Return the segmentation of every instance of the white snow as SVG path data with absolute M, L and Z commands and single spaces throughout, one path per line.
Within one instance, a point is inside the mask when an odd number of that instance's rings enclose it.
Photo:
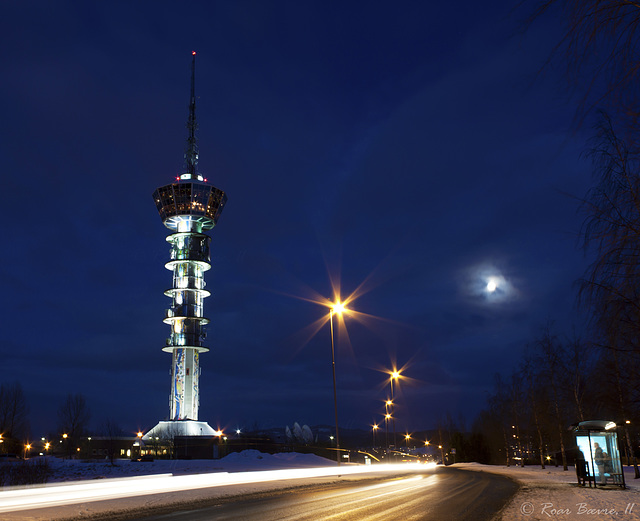
M 335 466 L 335 462 L 312 454 L 290 453 L 280 453 L 274 454 L 262 453 L 256 450 L 246 450 L 240 453 L 234 452 L 219 460 L 163 460 L 157 459 L 152 462 L 133 462 L 127 459 L 116 460 L 115 465 L 111 465 L 107 460 L 87 462 L 79 460 L 64 460 L 51 457 L 47 458 L 53 473 L 47 483 L 51 483 L 91 479 L 114 478 L 149 475 L 154 474 L 172 474 L 181 475 L 217 472 L 239 472 L 268 470 L 288 468 L 304 468 L 328 466 Z
M 568 471 L 563 471 L 562 467 L 548 467 L 542 470 L 540 467 L 494 466 L 473 463 L 454 464 L 455 467 L 474 471 L 489 472 L 507 476 L 519 482 L 521 486 L 520 490 L 509 504 L 500 512 L 495 521 L 531 521 L 553 519 L 564 521 L 582 521 L 606 519 L 618 519 L 622 521 L 640 521 L 640 479 L 635 480 L 633 467 L 624 467 L 627 490 L 612 486 L 593 488 L 578 486 L 574 467 L 570 466 Z

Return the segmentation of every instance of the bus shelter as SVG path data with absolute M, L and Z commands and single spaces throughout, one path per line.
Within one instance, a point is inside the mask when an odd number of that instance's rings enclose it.
M 588 482 L 590 487 L 600 485 L 615 485 L 626 488 L 618 446 L 616 427 L 615 422 L 599 420 L 582 421 L 573 427 L 578 449 L 578 458 L 576 462 L 576 471 L 579 483 L 583 485 Z

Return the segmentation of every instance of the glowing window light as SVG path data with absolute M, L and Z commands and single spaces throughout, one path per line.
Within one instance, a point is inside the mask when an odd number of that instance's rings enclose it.
M 175 320 L 173 326 L 174 324 L 174 332 L 178 334 L 181 334 L 183 330 L 183 321 L 181 320 Z

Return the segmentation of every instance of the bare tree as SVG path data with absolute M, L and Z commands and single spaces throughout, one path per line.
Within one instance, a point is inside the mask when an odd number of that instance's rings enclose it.
M 603 114 L 592 149 L 591 155 L 598 184 L 590 190 L 582 205 L 585 219 L 582 230 L 584 251 L 593 251 L 596 257 L 581 282 L 579 295 L 581 303 L 590 306 L 594 325 L 603 333 L 600 346 L 630 352 L 640 350 L 638 335 L 640 323 L 640 157 L 630 151 L 625 142 L 616 135 L 612 121 L 608 115 Z M 617 338 L 616 346 L 606 341 L 612 338 Z
M 74 394 L 69 393 L 58 410 L 58 419 L 60 432 L 67 435 L 66 442 L 67 451 L 69 456 L 73 453 L 73 447 L 78 445 L 80 438 L 86 431 L 90 418 L 90 412 L 83 395 L 78 393 Z
M 509 420 L 511 413 L 509 394 L 500 374 L 495 374 L 494 379 L 495 394 L 489 400 L 491 409 L 495 415 L 499 420 L 500 428 L 504 443 L 505 463 L 508 468 L 511 463 L 511 445 L 510 440 L 507 434 L 507 424 L 510 424 Z
M 624 119 L 629 129 L 637 129 L 640 86 L 640 57 L 638 46 L 640 42 L 640 3 L 632 0 L 552 0 L 532 1 L 524 0 L 520 3 L 529 8 L 528 24 L 546 15 L 558 16 L 564 23 L 564 31 L 548 62 L 560 61 L 566 69 L 570 88 L 580 97 L 577 115 L 579 121 L 583 120 L 585 115 L 594 108 L 605 108 L 615 114 L 617 120 Z
M 613 354 L 614 364 L 616 379 L 616 389 L 618 397 L 618 404 L 621 418 L 624 422 L 626 420 L 629 407 L 627 406 L 628 399 L 625 392 L 624 392 L 621 375 L 620 358 L 620 353 L 614 351 Z M 628 465 L 631 457 L 633 457 L 633 462 L 635 475 L 635 479 L 640 478 L 640 470 L 637 464 L 629 434 L 628 425 L 625 423 L 623 427 L 625 435 L 625 445 L 624 450 L 627 456 L 627 465 Z
M 540 418 L 540 414 L 538 410 L 540 406 L 540 397 L 535 385 L 535 378 L 533 366 L 533 362 L 530 357 L 526 357 L 522 369 L 522 374 L 526 384 L 526 394 L 529 401 L 532 414 L 538 442 L 538 446 L 541 468 L 545 470 L 544 437 L 543 439 L 542 428 Z
M 522 439 L 520 411 L 523 411 L 523 394 L 520 375 L 514 372 L 511 377 L 511 382 L 508 389 L 511 406 L 511 413 L 513 421 L 512 428 L 512 435 L 515 439 L 519 457 L 520 457 L 520 466 L 525 467 L 525 456 L 522 445 Z
M 28 428 L 28 422 L 27 418 L 28 410 L 26 399 L 22 388 L 19 382 L 11 384 L 4 384 L 0 385 L 0 432 L 9 444 L 15 443 L 27 434 Z M 9 450 L 6 446 L 4 450 Z
M 590 371 L 593 358 L 592 350 L 588 344 L 582 341 L 580 337 L 575 335 L 568 341 L 567 354 L 567 371 L 566 376 L 567 384 L 575 409 L 576 414 L 579 421 L 585 421 L 585 416 L 584 412 L 585 406 L 585 395 L 587 387 L 586 382 Z
M 541 333 L 534 343 L 534 346 L 537 350 L 542 365 L 545 369 L 545 379 L 550 391 L 555 418 L 563 464 L 563 470 L 568 471 L 566 452 L 564 442 L 564 434 L 566 426 L 562 411 L 561 375 L 566 373 L 563 357 L 563 347 L 558 341 L 551 331 L 551 325 L 547 324 L 543 329 Z
M 122 430 L 118 423 L 113 418 L 109 418 L 101 425 L 101 431 L 106 440 L 107 450 L 107 454 L 111 465 L 114 465 L 118 447 L 118 439 L 122 434 Z

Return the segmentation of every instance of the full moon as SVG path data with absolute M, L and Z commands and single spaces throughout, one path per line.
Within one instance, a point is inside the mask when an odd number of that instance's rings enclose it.
M 490 278 L 487 283 L 486 290 L 491 293 L 497 290 L 497 282 L 495 278 Z

